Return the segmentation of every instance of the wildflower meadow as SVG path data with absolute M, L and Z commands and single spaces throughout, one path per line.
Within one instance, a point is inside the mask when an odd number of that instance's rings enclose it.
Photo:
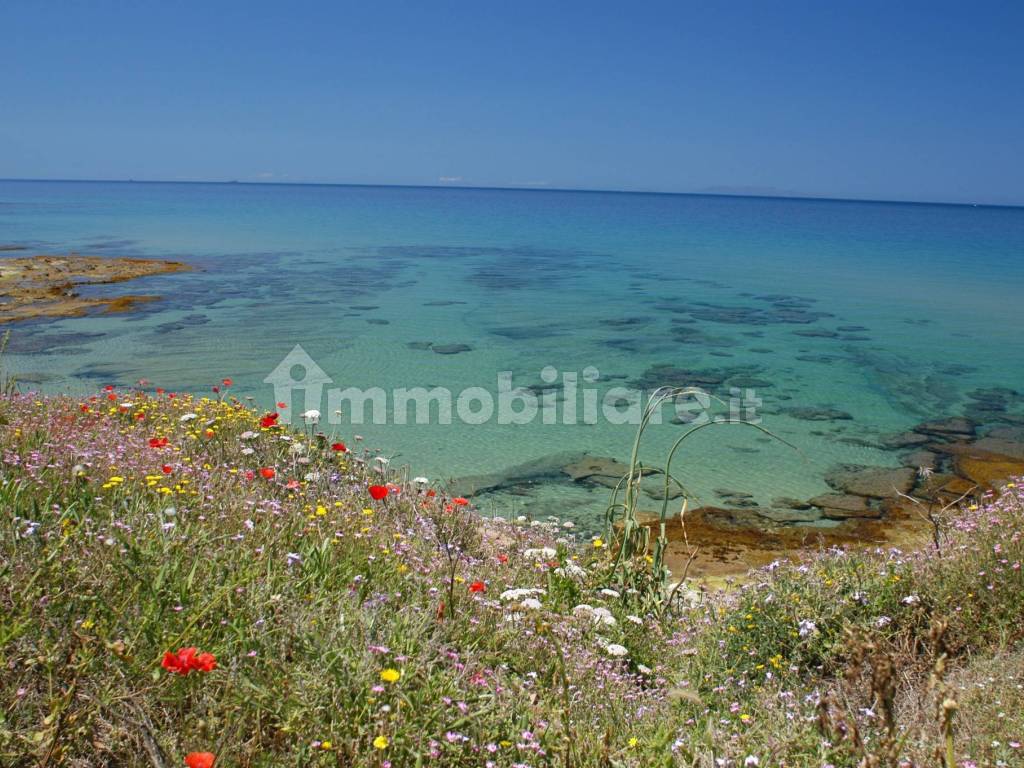
M 0 400 L 0 762 L 12 766 L 461 766 L 971 766 L 1024 765 L 1024 488 L 1014 483 L 980 501 L 949 510 L 933 545 L 917 553 L 861 547 L 804 553 L 714 590 L 665 571 L 649 545 L 623 548 L 623 526 L 613 521 L 601 537 L 580 536 L 566 521 L 481 518 L 469 500 L 447 494 L 443 483 L 414 477 L 313 411 L 291 417 L 293 427 L 235 397 L 226 378 L 206 398 L 154 389 L 105 389 L 87 398 L 7 393 Z

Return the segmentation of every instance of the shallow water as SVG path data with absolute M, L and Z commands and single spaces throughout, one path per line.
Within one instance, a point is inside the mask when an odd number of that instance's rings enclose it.
M 482 387 L 494 391 L 499 371 L 513 371 L 513 385 L 538 385 L 545 365 L 566 373 L 598 368 L 597 389 L 661 381 L 655 365 L 673 365 L 724 394 L 732 382 L 753 389 L 762 402 L 763 425 L 799 448 L 792 451 L 747 428 L 706 429 L 688 441 L 679 459 L 679 476 L 704 503 L 722 503 L 721 489 L 748 492 L 761 504 L 780 496 L 806 498 L 827 490 L 821 475 L 836 463 L 894 465 L 899 455 L 876 447 L 878 438 L 926 419 L 977 411 L 979 387 L 1024 390 L 1024 308 L 1024 209 L 930 205 L 637 194 L 325 186 L 0 182 L 0 244 L 23 243 L 38 251 L 185 258 L 200 271 L 150 278 L 114 288 L 117 292 L 158 293 L 165 298 L 136 312 L 16 326 L 6 365 L 43 391 L 90 392 L 104 384 L 130 385 L 143 378 L 169 389 L 203 391 L 226 375 L 236 380 L 234 390 L 272 407 L 275 392 L 263 380 L 298 342 L 340 387 Z M 336 433 L 349 440 L 356 433 L 434 479 L 497 472 L 533 459 L 574 450 L 626 459 L 635 427 L 601 418 L 597 424 L 453 425 L 339 424 Z M 587 523 L 600 516 L 609 491 L 540 476 L 508 490 L 478 498 L 485 510 L 568 516 Z M 650 431 L 644 457 L 658 462 L 682 427 L 665 424 Z M 1011 417 L 1024 409 L 1017 395 L 1004 399 Z M 466 345 L 470 351 L 437 354 L 445 345 Z

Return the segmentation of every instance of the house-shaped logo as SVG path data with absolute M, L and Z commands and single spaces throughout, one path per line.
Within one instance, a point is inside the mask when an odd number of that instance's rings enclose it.
M 300 345 L 296 344 L 293 348 L 263 381 L 274 386 L 274 402 L 284 403 L 280 419 L 281 423 L 290 423 L 298 405 L 292 402 L 294 390 L 302 390 L 304 394 L 302 405 L 298 413 L 321 408 L 324 385 L 334 382 L 316 363 Z

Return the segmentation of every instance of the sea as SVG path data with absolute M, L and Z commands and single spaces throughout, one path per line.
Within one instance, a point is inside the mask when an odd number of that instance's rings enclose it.
M 710 421 L 679 444 L 671 469 L 693 504 L 778 506 L 829 491 L 824 477 L 838 465 L 895 466 L 907 461 L 891 437 L 926 421 L 965 414 L 980 424 L 1024 422 L 1024 208 L 867 201 L 543 190 L 276 184 L 0 181 L 0 244 L 26 247 L 3 256 L 74 253 L 183 260 L 194 270 L 82 290 L 94 294 L 153 294 L 161 298 L 131 312 L 12 324 L 2 365 L 27 390 L 85 396 L 105 386 L 159 388 L 216 397 L 211 388 L 230 377 L 230 394 L 301 423 L 300 413 L 319 410 L 318 430 L 439 484 L 470 493 L 484 513 L 570 519 L 587 530 L 601 526 L 612 483 L 581 481 L 563 470 L 588 456 L 612 474 L 631 458 L 643 406 L 658 385 L 701 389 L 645 429 L 638 454 L 647 466 L 658 467 L 684 432 Z M 383 394 L 383 411 L 370 407 Z

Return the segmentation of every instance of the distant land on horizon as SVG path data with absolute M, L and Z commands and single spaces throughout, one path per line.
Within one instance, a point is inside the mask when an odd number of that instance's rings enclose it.
M 839 202 L 1005 208 L 1024 208 L 1024 202 L 978 202 L 951 200 L 923 200 L 919 199 L 840 197 L 765 186 L 717 185 L 690 190 L 626 189 L 591 188 L 551 185 L 545 183 L 523 184 L 480 184 L 457 181 L 437 183 L 358 183 L 354 182 L 266 179 L 217 179 L 69 178 L 46 178 L 0 177 L 0 182 L 184 184 L 272 186 L 303 186 L 413 189 L 450 189 L 543 192 L 575 192 L 582 193 L 755 198 Z

